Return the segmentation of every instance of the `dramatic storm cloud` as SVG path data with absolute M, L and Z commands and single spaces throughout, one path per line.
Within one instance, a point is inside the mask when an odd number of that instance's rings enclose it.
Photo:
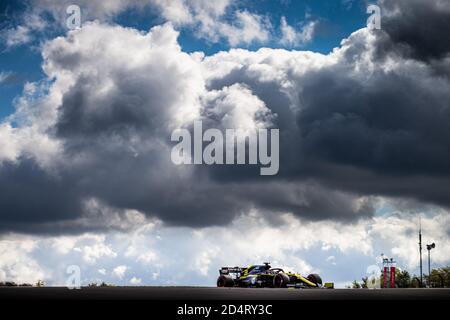
M 383 22 L 383 28 L 389 37 L 389 41 L 385 44 L 388 50 L 398 50 L 411 57 L 425 61 L 438 60 L 447 58 L 450 50 L 450 39 L 446 34 L 450 27 L 450 2 L 443 0 L 428 1 L 414 0 L 382 0 L 381 3 L 386 13 L 386 18 Z M 381 45 L 380 49 L 384 49 Z
M 101 228 L 101 223 L 82 223 L 83 219 L 108 219 L 108 213 L 115 212 L 124 219 L 126 210 L 135 210 L 170 224 L 185 226 L 206 226 L 227 224 L 239 215 L 254 209 L 274 218 L 283 213 L 290 213 L 309 220 L 351 220 L 373 216 L 377 196 L 397 197 L 445 207 L 450 206 L 449 175 L 450 116 L 449 47 L 445 36 L 439 41 L 429 42 L 421 30 L 436 30 L 435 36 L 447 30 L 449 9 L 443 1 L 403 1 L 397 2 L 383 1 L 387 17 L 381 30 L 360 29 L 341 42 L 341 46 L 328 54 L 265 48 L 254 51 L 234 49 L 207 56 L 200 52 L 188 54 L 181 49 L 173 22 L 154 27 L 149 32 L 98 22 L 87 22 L 79 29 L 45 43 L 43 49 L 45 80 L 28 85 L 22 98 L 17 101 L 17 112 L 0 125 L 0 191 L 1 229 L 32 232 L 76 232 L 91 228 Z M 256 166 L 176 166 L 170 161 L 171 133 L 176 128 L 192 128 L 193 120 L 202 120 L 206 126 L 217 128 L 280 128 L 280 172 L 274 177 L 260 177 Z M 104 223 L 106 228 L 121 225 Z
M 449 264 L 450 243 L 450 42 L 450 2 L 443 0 L 381 0 L 381 30 L 362 28 L 367 18 L 365 1 L 260 1 L 257 5 L 243 0 L 147 0 L 138 2 L 127 0 L 27 0 L 2 2 L 0 32 L 0 281 L 35 282 L 40 279 L 51 285 L 65 285 L 68 265 L 80 266 L 83 285 L 102 281 L 124 285 L 214 285 L 220 265 L 243 265 L 271 261 L 273 265 L 302 273 L 319 272 L 325 281 L 334 281 L 338 287 L 366 275 L 366 268 L 378 263 L 381 253 L 398 260 L 398 267 L 418 273 L 417 231 L 419 215 L 422 219 L 423 243 L 437 243 L 432 256 L 432 268 Z M 241 129 L 241 133 L 259 129 L 279 129 L 279 172 L 272 176 L 260 176 L 261 165 L 175 165 L 171 159 L 173 130 L 185 129 L 193 135 L 195 121 L 201 121 L 204 129 Z M 66 29 L 67 5 L 80 5 L 82 27 L 72 30 Z M 344 17 L 345 33 L 329 35 L 328 25 L 340 25 Z M 326 12 L 333 7 L 333 17 Z

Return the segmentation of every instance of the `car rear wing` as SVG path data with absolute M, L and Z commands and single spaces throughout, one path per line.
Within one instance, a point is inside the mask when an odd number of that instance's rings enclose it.
M 240 274 L 244 268 L 238 267 L 222 267 L 219 271 L 219 273 L 224 275 L 233 274 Z

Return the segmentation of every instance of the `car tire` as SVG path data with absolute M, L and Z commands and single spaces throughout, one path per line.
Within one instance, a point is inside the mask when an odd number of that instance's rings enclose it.
M 217 280 L 217 287 L 233 287 L 234 285 L 234 281 L 231 276 L 227 275 L 220 275 L 218 279 Z
M 309 274 L 307 277 L 308 280 L 319 286 L 322 285 L 322 281 L 321 277 L 317 274 Z
M 273 282 L 273 286 L 276 288 L 286 288 L 289 282 L 289 278 L 286 274 L 282 273 L 279 273 L 275 275 Z

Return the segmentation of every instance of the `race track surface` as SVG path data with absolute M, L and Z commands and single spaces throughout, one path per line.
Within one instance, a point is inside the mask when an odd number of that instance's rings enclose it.
M 0 287 L 0 300 L 7 299 L 47 299 L 70 300 L 450 300 L 450 289 L 379 289 L 375 290 L 359 289 L 284 289 L 226 288 L 202 287 L 107 287 L 85 288 L 70 290 L 63 287 L 45 287 L 41 288 L 31 287 Z

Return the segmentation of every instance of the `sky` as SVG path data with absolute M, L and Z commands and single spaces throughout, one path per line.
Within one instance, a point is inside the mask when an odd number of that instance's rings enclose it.
M 69 265 L 80 266 L 82 285 L 102 281 L 119 285 L 215 285 L 219 267 L 267 262 L 302 274 L 316 273 L 342 287 L 367 275 L 368 268 L 380 265 L 381 254 L 395 259 L 399 268 L 418 274 L 418 227 L 421 218 L 424 243 L 437 243 L 432 253 L 432 267 L 450 265 L 450 126 L 450 3 L 442 0 L 319 1 L 307 0 L 203 0 L 87 1 L 26 0 L 0 3 L 0 281 L 36 283 L 39 279 L 50 285 L 65 285 Z M 254 165 L 176 165 L 171 161 L 172 131 L 182 128 L 191 131 L 196 120 L 209 129 L 279 129 L 279 173 L 262 177 Z M 380 28 L 368 28 L 368 5 L 381 7 Z M 75 3 L 80 9 L 81 24 L 75 28 L 70 27 L 71 12 L 65 10 Z

